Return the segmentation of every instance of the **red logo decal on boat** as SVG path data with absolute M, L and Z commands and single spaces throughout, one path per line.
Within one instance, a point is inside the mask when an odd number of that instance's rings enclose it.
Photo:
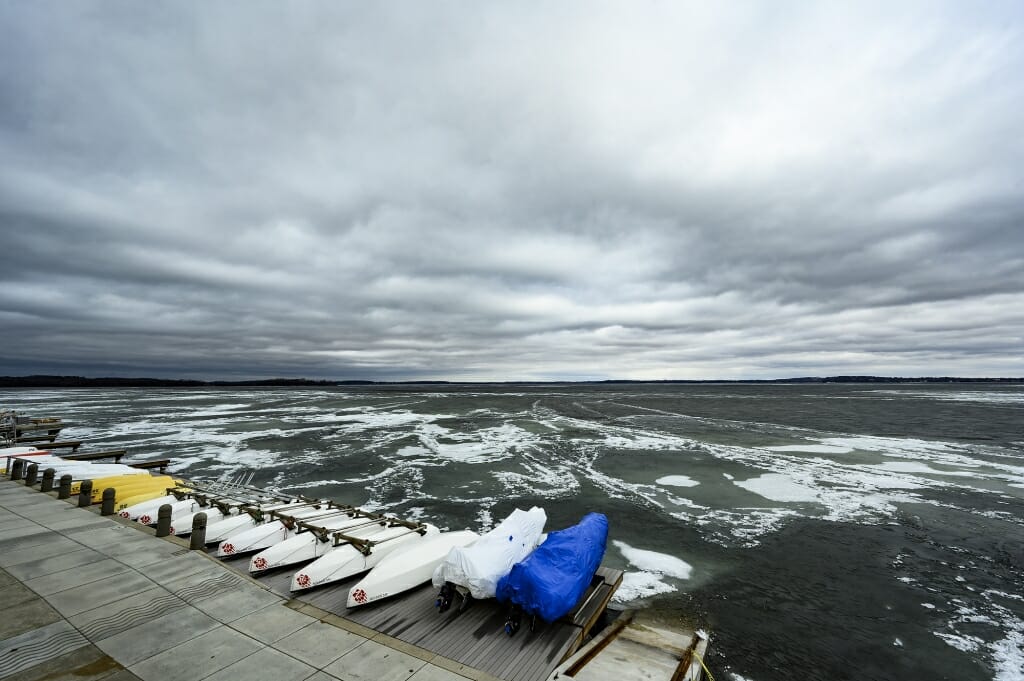
M 150 516 L 148 515 L 143 515 L 139 518 L 139 522 L 143 524 L 150 524 L 151 520 Z
M 307 587 L 310 585 L 311 581 L 308 575 L 304 574 L 299 574 L 296 578 L 296 583 L 301 587 Z
M 358 603 L 365 603 L 367 600 L 367 595 L 363 589 L 355 589 L 352 594 L 353 600 Z
M 265 570 L 267 567 L 267 562 L 265 558 L 257 556 L 253 560 L 253 567 L 259 570 Z
M 175 532 L 174 528 L 172 525 L 169 529 L 169 533 L 173 535 Z
M 224 543 L 221 547 L 221 551 L 226 554 L 234 553 L 235 549 L 231 543 Z

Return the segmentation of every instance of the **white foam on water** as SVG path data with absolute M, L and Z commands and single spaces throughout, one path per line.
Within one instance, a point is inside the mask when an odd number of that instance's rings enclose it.
M 671 475 L 658 478 L 655 482 L 661 485 L 680 487 L 693 487 L 701 484 L 697 481 L 683 475 Z
M 993 681 L 1024 681 L 1024 633 L 1019 630 L 1010 632 L 1006 638 L 991 645 L 992 657 L 996 673 Z
M 816 502 L 821 501 L 821 496 L 818 490 L 796 482 L 791 476 L 780 473 L 770 473 L 743 481 L 734 480 L 733 484 L 773 501 L 782 502 Z
M 539 436 L 511 423 L 467 432 L 456 432 L 432 423 L 418 427 L 416 432 L 423 447 L 442 459 L 464 463 L 489 463 L 513 457 L 517 450 L 537 447 L 541 444 Z
M 677 557 L 648 550 L 635 548 L 620 540 L 613 540 L 613 544 L 631 564 L 642 571 L 674 577 L 681 579 L 689 579 L 692 572 L 692 566 Z
M 509 496 L 527 496 L 531 494 L 547 498 L 563 498 L 576 494 L 581 485 L 569 468 L 564 466 L 552 467 L 525 457 L 519 463 L 526 472 L 503 471 L 491 473 L 492 477 L 500 482 Z
M 866 391 L 878 394 L 886 394 L 905 398 L 910 397 L 922 399 L 930 399 L 938 401 L 949 401 L 972 402 L 995 404 L 1010 404 L 1015 405 L 1024 404 L 1024 392 L 1015 389 L 1004 391 L 960 391 L 956 392 L 944 391 L 902 391 L 886 390 Z
M 643 571 L 628 571 L 623 574 L 621 583 L 612 600 L 621 603 L 628 603 L 660 594 L 673 592 L 678 589 L 674 586 L 664 582 L 661 575 Z
M 199 417 L 216 416 L 230 416 L 234 417 L 238 416 L 237 411 L 250 408 L 252 405 L 249 403 L 229 403 L 227 404 L 220 404 L 204 409 L 191 409 L 186 412 L 187 415 Z
M 729 548 L 737 544 L 747 548 L 759 545 L 759 538 L 777 530 L 791 518 L 801 516 L 796 510 L 786 508 L 770 509 L 740 509 L 731 510 L 715 510 L 691 515 L 686 513 L 671 513 L 672 516 L 703 528 L 706 533 L 705 538 L 713 543 Z

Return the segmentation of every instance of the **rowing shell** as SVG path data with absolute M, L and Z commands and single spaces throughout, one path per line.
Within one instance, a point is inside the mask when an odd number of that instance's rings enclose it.
M 466 531 L 444 532 L 402 545 L 381 560 L 363 579 L 350 589 L 346 607 L 352 608 L 407 591 L 429 581 L 435 569 L 444 559 L 452 548 L 469 546 L 480 537 L 476 532 Z
M 276 544 L 262 551 L 253 557 L 250 562 L 249 571 L 255 573 L 309 561 L 324 555 L 335 548 L 331 540 L 323 541 L 312 531 L 303 531 L 282 542 Z M 343 532 L 347 535 L 363 538 L 369 538 L 387 527 L 387 518 L 368 518 L 364 515 L 350 515 L 346 514 L 315 523 L 316 526 L 335 532 Z
M 290 589 L 294 591 L 304 590 L 345 579 L 373 568 L 386 556 L 406 543 L 421 541 L 427 536 L 432 536 L 439 533 L 438 527 L 427 524 L 423 526 L 425 534 L 421 535 L 419 531 L 403 526 L 390 527 L 372 537 L 369 553 L 365 554 L 352 544 L 341 545 L 305 567 L 293 577 Z

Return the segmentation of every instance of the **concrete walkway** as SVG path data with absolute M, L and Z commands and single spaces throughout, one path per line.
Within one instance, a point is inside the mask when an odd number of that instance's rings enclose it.
M 181 540 L 156 538 L 152 534 L 5 479 L 0 479 L 0 680 L 157 681 L 329 681 L 336 678 L 345 681 L 493 681 L 493 677 L 298 602 L 287 601 L 201 552 L 190 552 Z

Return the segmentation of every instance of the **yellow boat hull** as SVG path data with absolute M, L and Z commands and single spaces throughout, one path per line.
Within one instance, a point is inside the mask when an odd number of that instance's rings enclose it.
M 103 491 L 108 488 L 114 488 L 116 494 L 115 498 L 122 499 L 135 494 L 144 492 L 154 489 L 163 489 L 177 485 L 180 481 L 169 476 L 154 476 L 124 475 L 92 480 L 92 502 L 96 503 L 102 500 Z M 71 491 L 72 495 L 80 493 L 81 482 L 74 482 Z
M 130 506 L 163 496 L 167 495 L 167 488 L 173 486 L 168 486 L 154 489 L 132 495 L 116 501 L 116 509 L 121 510 Z M 178 485 L 179 489 L 187 490 L 189 489 Z

